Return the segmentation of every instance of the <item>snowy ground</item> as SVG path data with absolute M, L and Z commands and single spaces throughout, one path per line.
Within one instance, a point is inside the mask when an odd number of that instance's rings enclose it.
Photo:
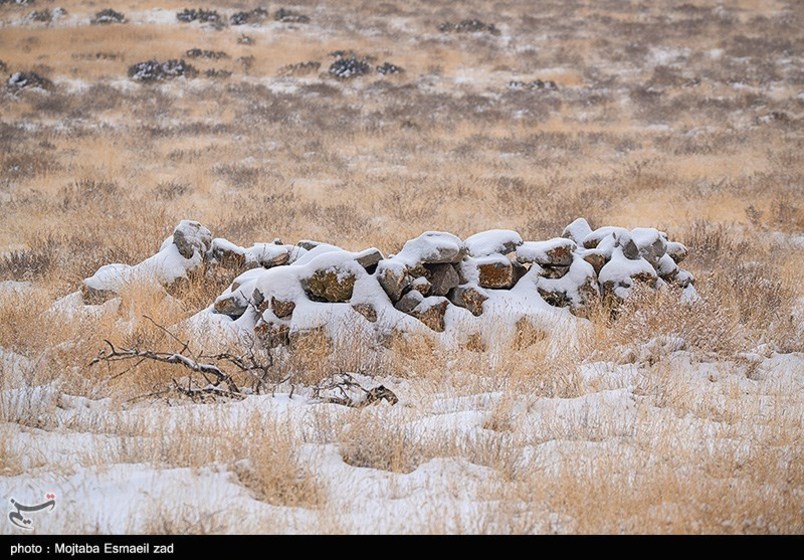
M 676 512 L 662 530 L 777 531 L 800 527 L 802 501 L 800 428 L 804 419 L 804 354 L 751 355 L 743 363 L 695 362 L 687 352 L 677 350 L 655 365 L 592 363 L 582 366 L 582 395 L 570 398 L 520 395 L 507 384 L 494 391 L 482 390 L 489 380 L 466 374 L 458 396 L 424 379 L 380 379 L 400 396 L 400 403 L 357 411 L 333 404 L 315 403 L 303 394 L 250 397 L 241 402 L 201 405 L 152 403 L 121 408 L 110 401 L 67 396 L 55 387 L 24 393 L 2 392 L 4 410 L 17 406 L 20 422 L 3 424 L 1 433 L 4 473 L 0 481 L 4 501 L 35 502 L 47 493 L 57 494 L 57 508 L 32 515 L 36 533 L 111 532 L 507 532 L 511 531 L 570 532 L 596 528 L 576 493 L 583 487 L 592 494 L 610 477 L 620 485 L 607 491 L 626 494 L 634 510 L 604 530 L 645 531 L 644 521 L 664 510 Z M 263 468 L 280 470 L 279 478 L 251 488 L 237 475 L 253 461 L 269 461 Z M 759 500 L 740 518 L 741 528 L 734 517 L 700 516 L 700 507 L 716 508 L 720 513 L 746 500 Z M 294 477 L 306 479 L 309 502 L 296 504 L 276 486 L 300 484 Z M 763 469 L 786 474 L 754 489 L 751 472 L 764 462 Z M 708 488 L 712 496 L 680 492 L 687 486 Z M 643 496 L 629 494 L 644 491 L 642 476 L 659 486 Z M 267 456 L 243 451 L 244 446 L 265 446 Z M 668 466 L 675 470 L 673 482 L 663 479 Z M 1 532 L 13 534 L 16 529 L 3 523 Z M 612 496 L 614 508 L 624 499 Z

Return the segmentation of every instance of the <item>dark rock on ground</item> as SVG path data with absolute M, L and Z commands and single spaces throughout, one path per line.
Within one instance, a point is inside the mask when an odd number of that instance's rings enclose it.
M 34 72 L 16 72 L 7 80 L 6 84 L 9 89 L 16 90 L 20 90 L 26 88 L 37 88 L 45 90 L 49 90 L 53 88 L 53 83 L 48 79 Z
M 215 60 L 226 59 L 230 58 L 226 52 L 222 51 L 216 51 L 197 48 L 193 48 L 186 51 L 186 56 L 190 58 L 202 58 Z
M 465 19 L 457 23 L 451 22 L 442 22 L 437 29 L 443 33 L 475 33 L 484 32 L 499 36 L 500 32 L 494 24 L 489 24 L 477 19 Z
M 289 10 L 281 8 L 275 13 L 274 19 L 279 22 L 288 23 L 309 23 L 310 19 L 308 16 Z
M 212 79 L 227 79 L 232 76 L 232 72 L 227 70 L 221 69 L 216 69 L 207 69 L 204 73 L 205 77 Z
M 132 79 L 145 82 L 151 82 L 183 77 L 193 78 L 197 76 L 198 72 L 196 68 L 182 60 L 171 59 L 165 62 L 161 62 L 153 60 L 138 63 L 129 67 L 128 72 L 128 76 Z
M 91 22 L 94 25 L 102 25 L 118 23 L 122 24 L 126 22 L 124 14 L 109 8 L 97 12 Z
M 233 14 L 230 18 L 230 25 L 237 26 L 247 24 L 258 24 L 265 20 L 268 16 L 268 11 L 263 8 L 259 7 L 249 11 L 243 11 Z
M 334 61 L 330 66 L 328 70 L 329 74 L 339 79 L 351 79 L 360 76 L 366 75 L 372 73 L 372 67 L 368 61 L 351 56 L 346 58 L 340 58 Z
M 377 72 L 382 75 L 387 75 L 400 74 L 406 72 L 403 68 L 394 64 L 388 62 L 384 62 L 383 64 L 377 66 L 376 69 Z
M 217 11 L 200 9 L 185 9 L 176 13 L 177 20 L 181 22 L 189 23 L 194 21 L 198 21 L 204 23 L 220 23 L 221 18 Z

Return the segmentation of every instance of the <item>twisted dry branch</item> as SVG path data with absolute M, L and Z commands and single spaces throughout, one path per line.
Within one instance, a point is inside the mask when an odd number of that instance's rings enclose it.
M 199 362 L 181 353 L 169 352 L 160 352 L 116 347 L 110 340 L 104 340 L 109 350 L 102 350 L 96 358 L 91 361 L 90 366 L 104 361 L 109 363 L 130 360 L 138 360 L 132 367 L 113 377 L 118 377 L 146 360 L 150 360 L 164 363 L 180 365 L 192 371 L 203 375 L 212 388 L 218 388 L 221 383 L 225 384 L 231 394 L 242 394 L 231 376 L 213 364 Z

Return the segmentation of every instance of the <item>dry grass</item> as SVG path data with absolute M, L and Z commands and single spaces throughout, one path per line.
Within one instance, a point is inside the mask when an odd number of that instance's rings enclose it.
M 303 444 L 335 446 L 350 469 L 377 469 L 395 485 L 435 458 L 460 459 L 493 472 L 475 491 L 476 515 L 424 513 L 421 526 L 388 525 L 388 530 L 451 532 L 802 532 L 801 371 L 763 370 L 760 354 L 804 352 L 794 309 L 804 297 L 801 108 L 801 12 L 794 3 L 745 1 L 688 5 L 541 2 L 537 15 L 525 0 L 494 7 L 482 2 L 298 3 L 288 6 L 311 17 L 310 25 L 212 28 L 154 21 L 156 7 L 172 12 L 188 6 L 178 1 L 117 3 L 131 23 L 112 26 L 84 25 L 98 7 L 79 0 L 61 2 L 79 27 L 29 22 L 2 28 L 0 51 L 9 71 L 34 70 L 55 82 L 52 92 L 0 90 L 0 280 L 32 281 L 32 290 L 0 293 L 0 347 L 31 360 L 20 381 L 0 359 L 0 474 L 18 476 L 33 463 L 63 474 L 128 462 L 165 470 L 219 465 L 261 505 L 314 511 L 317 531 L 359 530 L 340 514 L 361 504 L 340 502 L 329 481 L 319 479 Z M 449 230 L 462 237 L 489 228 L 513 228 L 530 240 L 552 237 L 579 215 L 598 225 L 655 226 L 691 247 L 685 266 L 695 274 L 702 303 L 680 306 L 674 293 L 640 293 L 615 313 L 601 304 L 576 339 L 556 344 L 540 325 L 521 324 L 511 339 L 503 325 L 488 324 L 452 349 L 439 346 L 429 337 L 398 334 L 377 341 L 347 324 L 331 339 L 316 331 L 294 341 L 295 352 L 275 359 L 270 375 L 305 387 L 342 370 L 398 380 L 402 401 L 398 407 L 339 412 L 315 406 L 297 426 L 270 412 L 235 417 L 227 406 L 195 407 L 164 397 L 132 407 L 128 399 L 160 390 L 185 374 L 163 364 L 145 364 L 125 374 L 88 364 L 107 337 L 118 345 L 169 350 L 178 343 L 143 317 L 147 314 L 183 340 L 192 336 L 177 324 L 205 306 L 232 280 L 230 274 L 200 275 L 170 293 L 136 284 L 96 315 L 69 316 L 50 307 L 104 263 L 136 263 L 153 254 L 178 219 L 195 218 L 235 243 L 318 238 L 356 251 L 374 245 L 389 253 L 423 230 Z M 228 53 L 226 60 L 192 60 L 199 68 L 232 71 L 231 77 L 142 85 L 126 79 L 127 67 L 142 60 L 180 58 L 192 47 Z M 237 530 L 214 509 L 157 511 L 151 525 L 134 531 L 211 533 Z M 336 49 L 351 50 L 405 67 L 402 75 L 338 81 L 325 74 Z M 47 463 L 36 430 L 97 438 L 97 444 L 80 450 L 73 466 Z M 109 414 L 77 414 L 64 421 L 59 394 L 113 398 Z M 502 34 L 439 34 L 437 24 L 473 17 L 495 24 Z M 585 404 L 567 416 L 557 413 L 559 404 L 593 399 L 608 391 L 628 391 L 633 407 Z M 452 429 L 448 414 L 470 410 L 483 414 L 474 432 Z M 633 368 L 634 375 L 589 376 L 590 363 L 606 361 Z M 509 80 L 555 80 L 559 91 L 509 89 Z M 321 62 L 320 72 L 279 77 L 284 66 L 307 61 Z M 0 20 L 15 23 L 32 9 L 3 4 Z M 202 1 L 193 5 L 231 14 L 241 3 Z M 254 528 L 287 531 L 279 521 L 258 517 Z M 237 41 L 244 32 L 255 39 L 253 46 Z

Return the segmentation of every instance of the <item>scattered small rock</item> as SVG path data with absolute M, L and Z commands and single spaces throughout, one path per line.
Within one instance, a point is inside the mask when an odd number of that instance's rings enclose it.
M 258 24 L 265 20 L 268 16 L 268 11 L 263 8 L 259 7 L 249 11 L 243 11 L 233 14 L 230 18 L 230 24 L 234 26 L 238 26 L 246 24 Z
M 165 62 L 161 62 L 153 60 L 138 63 L 129 67 L 128 74 L 130 78 L 138 81 L 149 82 L 165 80 L 180 77 L 195 78 L 198 74 L 197 69 L 183 60 L 172 59 Z
M 208 50 L 197 48 L 193 48 L 186 51 L 186 55 L 190 58 L 202 58 L 216 60 L 224 59 L 228 59 L 229 55 L 223 51 L 218 51 Z
M 345 80 L 372 73 L 372 66 L 367 60 L 358 58 L 354 56 L 344 58 L 339 58 L 331 64 L 328 70 L 329 74 L 339 79 Z
M 377 66 L 376 69 L 377 72 L 382 75 L 387 75 L 400 74 L 406 72 L 403 68 L 389 62 L 385 62 L 382 64 Z
M 522 89 L 537 90 L 558 91 L 557 83 L 552 80 L 548 80 L 544 81 L 540 79 L 537 79 L 529 82 L 514 80 L 510 81 L 508 85 L 509 89 L 522 90 Z
M 53 17 L 49 9 L 42 9 L 44 10 L 34 11 L 27 16 L 30 21 L 48 23 L 52 21 Z
M 109 8 L 96 12 L 95 17 L 91 20 L 91 24 L 96 25 L 100 24 L 101 25 L 112 24 L 119 23 L 117 24 L 127 23 L 124 14 Z
M 35 88 L 45 90 L 49 90 L 53 88 L 53 83 L 48 79 L 34 72 L 16 72 L 9 77 L 6 84 L 9 89 L 18 90 L 29 88 Z
M 289 10 L 283 9 L 285 8 L 280 8 L 275 14 L 274 19 L 279 22 L 288 23 L 309 23 L 310 19 L 308 16 Z
M 216 69 L 207 69 L 204 73 L 205 77 L 212 79 L 227 79 L 232 76 L 232 72 L 227 70 L 221 69 Z
M 495 35 L 501 34 L 494 24 L 489 24 L 477 19 L 466 19 L 457 23 L 449 22 L 444 22 L 438 25 L 438 30 L 443 33 L 477 33 L 486 32 Z
M 217 11 L 200 9 L 185 9 L 176 13 L 177 20 L 181 22 L 189 23 L 194 21 L 198 21 L 204 23 L 219 23 L 221 20 L 220 16 Z

